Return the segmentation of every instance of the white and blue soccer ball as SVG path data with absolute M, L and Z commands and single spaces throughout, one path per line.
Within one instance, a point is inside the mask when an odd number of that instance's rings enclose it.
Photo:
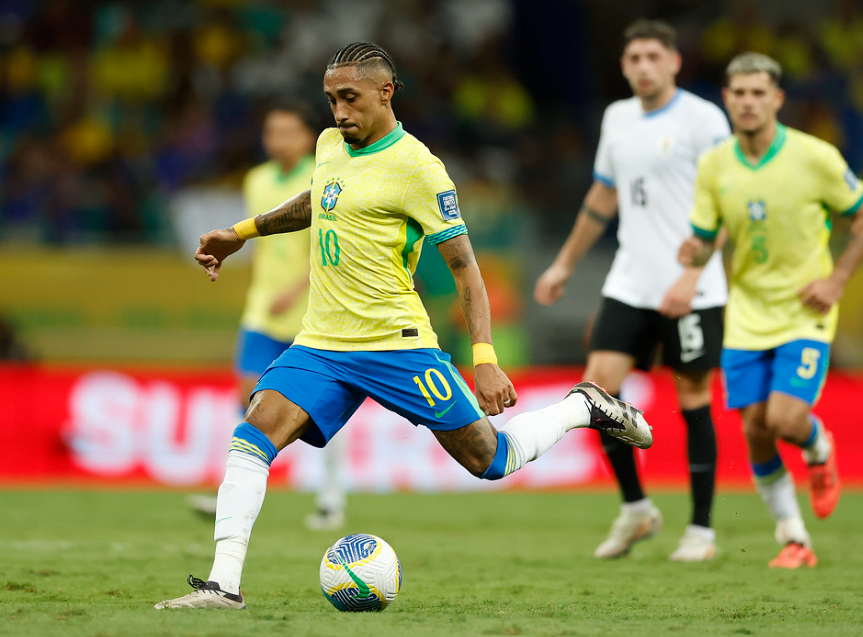
M 357 533 L 343 537 L 326 550 L 320 566 L 320 583 L 324 595 L 338 610 L 347 612 L 376 611 L 382 610 L 394 601 L 400 589 L 402 577 L 400 561 L 391 546 L 381 538 L 370 534 Z

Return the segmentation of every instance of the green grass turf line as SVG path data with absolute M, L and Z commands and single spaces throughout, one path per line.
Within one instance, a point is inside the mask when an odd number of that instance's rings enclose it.
M 207 578 L 213 551 L 212 524 L 188 511 L 181 492 L 150 492 L 17 490 L 0 493 L 0 635 L 74 637 L 304 635 L 372 637 L 466 635 L 694 635 L 859 636 L 863 630 L 863 538 L 863 493 L 846 492 L 831 520 L 814 520 L 804 493 L 800 498 L 820 562 L 816 569 L 776 572 L 765 565 L 778 552 L 769 515 L 755 493 L 723 493 L 718 496 L 715 518 L 721 555 L 706 564 L 678 564 L 667 561 L 688 521 L 688 495 L 663 491 L 653 496 L 666 518 L 662 534 L 637 546 L 629 557 L 609 563 L 591 557 L 619 508 L 615 494 L 595 492 L 353 495 L 349 498 L 349 524 L 340 532 L 315 533 L 303 529 L 302 520 L 312 507 L 312 495 L 272 491 L 255 528 L 243 583 L 249 611 L 155 611 L 154 602 L 187 593 L 186 574 Z M 390 542 L 402 560 L 405 581 L 399 598 L 383 613 L 355 615 L 339 613 L 326 602 L 318 586 L 318 566 L 325 549 L 341 535 L 351 532 L 375 533 Z

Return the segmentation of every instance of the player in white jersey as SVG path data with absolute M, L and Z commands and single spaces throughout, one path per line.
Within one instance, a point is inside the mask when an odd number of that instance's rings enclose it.
M 617 210 L 619 247 L 602 291 L 602 304 L 593 328 L 585 375 L 616 395 L 633 366 L 648 370 L 655 361 L 657 346 L 663 347 L 663 362 L 673 368 L 680 408 L 688 429 L 688 453 L 692 486 L 693 516 L 671 560 L 703 561 L 715 555 L 715 535 L 710 522 L 715 478 L 716 440 L 710 411 L 712 369 L 718 366 L 722 340 L 722 312 L 728 296 L 723 266 L 718 254 L 703 268 L 684 268 L 676 262 L 677 245 L 691 234 L 689 221 L 698 156 L 731 134 L 724 113 L 715 105 L 677 87 L 675 81 L 681 63 L 673 28 L 663 22 L 640 20 L 626 28 L 621 66 L 635 96 L 611 104 L 604 113 L 592 187 L 586 196 L 573 229 L 557 257 L 536 283 L 535 299 L 548 306 L 560 299 L 578 261 L 604 232 Z M 626 555 L 636 541 L 650 537 L 661 528 L 662 516 L 642 490 L 632 450 L 603 435 L 602 444 L 622 491 L 623 505 L 607 539 L 596 549 L 595 556 L 609 559 Z

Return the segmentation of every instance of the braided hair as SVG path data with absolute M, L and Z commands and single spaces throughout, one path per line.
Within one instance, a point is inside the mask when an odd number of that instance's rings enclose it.
M 327 70 L 342 66 L 376 64 L 384 64 L 388 66 L 392 74 L 392 81 L 395 91 L 404 88 L 404 84 L 398 79 L 395 65 L 390 55 L 382 48 L 375 44 L 367 42 L 354 42 L 339 49 L 332 57 L 327 66 Z

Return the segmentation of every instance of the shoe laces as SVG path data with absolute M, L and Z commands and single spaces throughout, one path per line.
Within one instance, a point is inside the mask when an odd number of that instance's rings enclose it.
M 833 486 L 834 480 L 834 472 L 829 470 L 826 464 L 811 467 L 812 482 L 814 489 L 827 489 Z
M 212 586 L 206 581 L 189 574 L 187 582 L 193 589 L 198 590 L 212 590 Z

